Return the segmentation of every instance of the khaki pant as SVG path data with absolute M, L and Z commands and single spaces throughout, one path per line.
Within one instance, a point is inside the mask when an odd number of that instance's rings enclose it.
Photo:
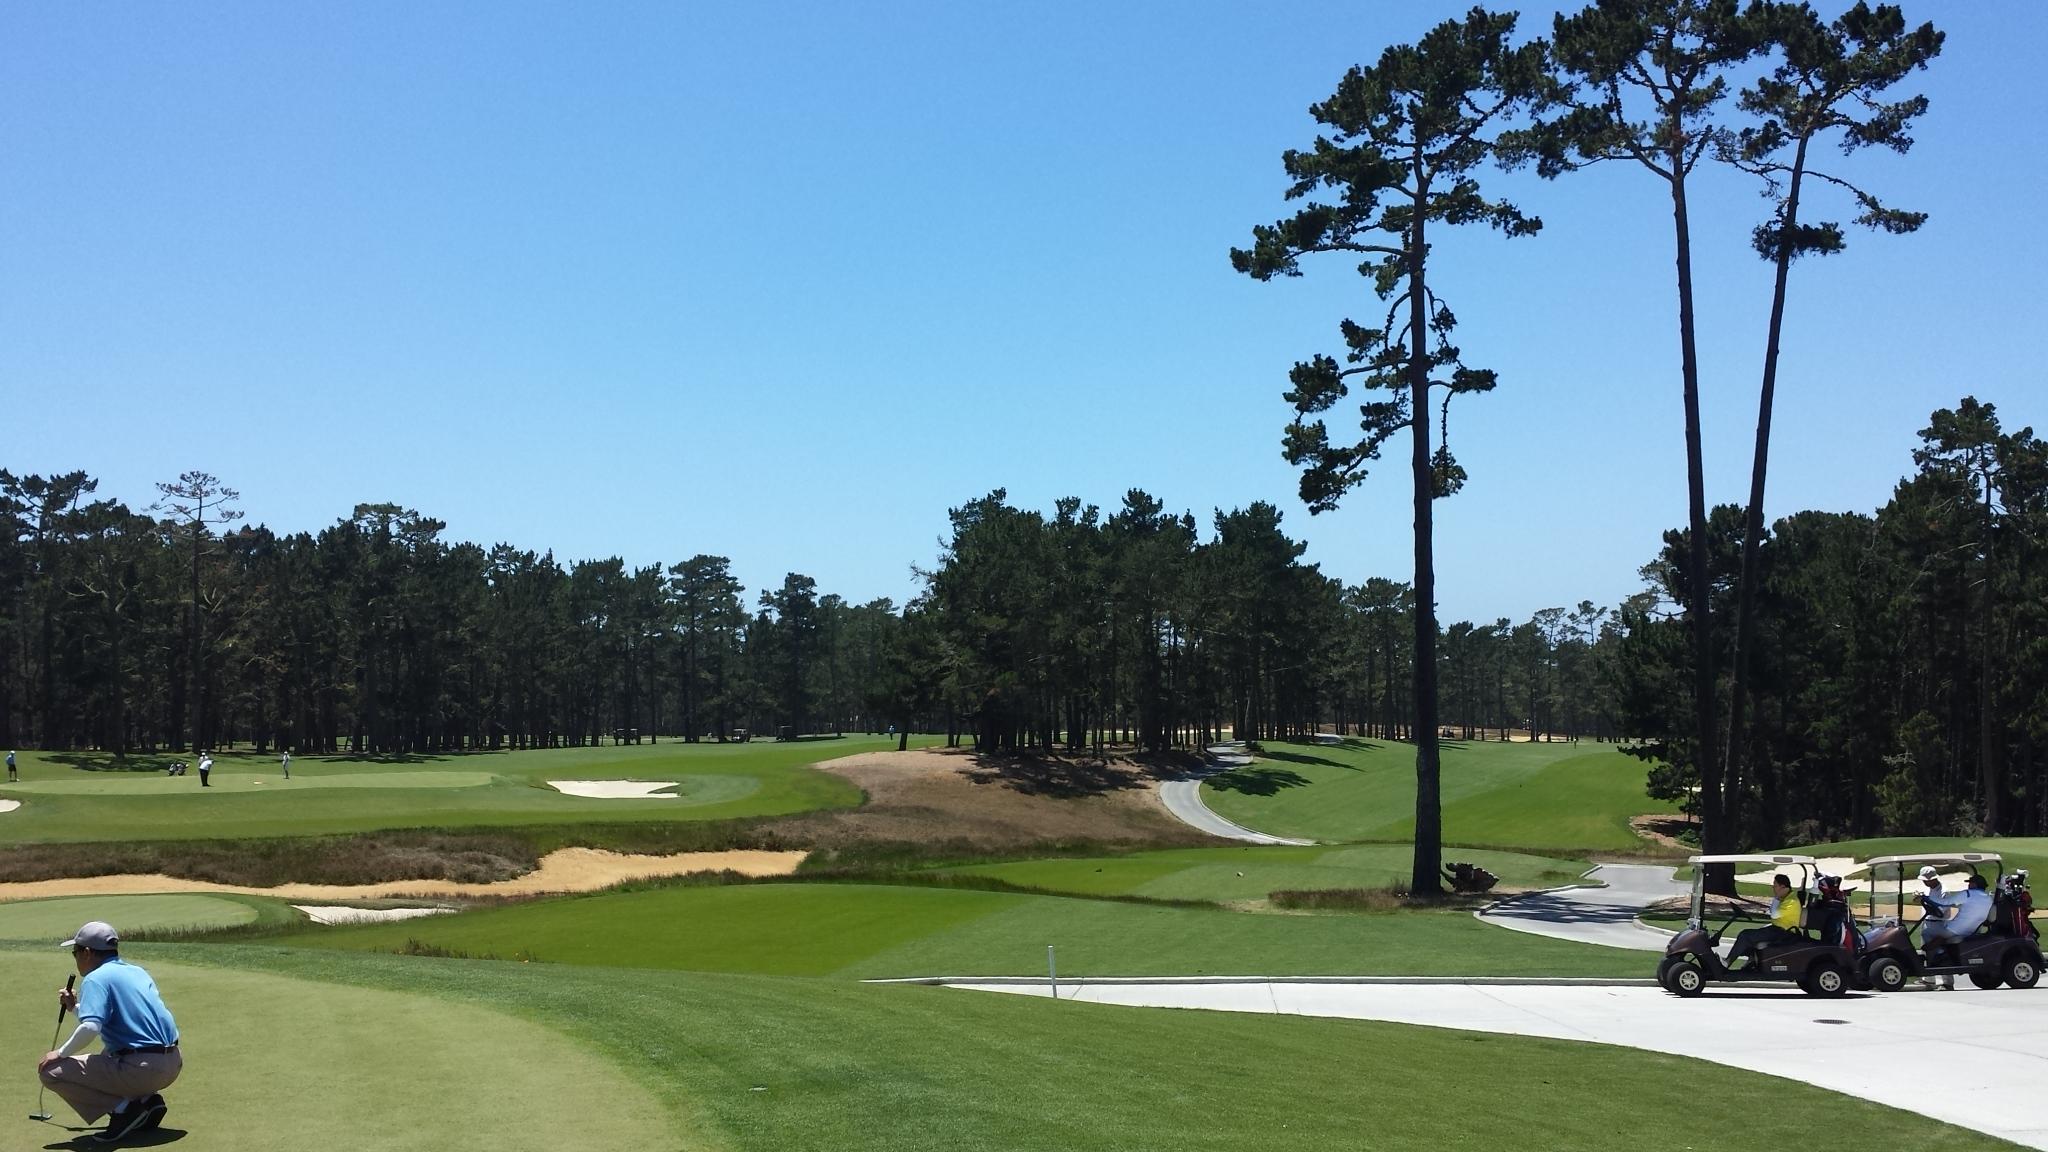
M 84 1122 L 92 1123 L 111 1111 L 124 1100 L 144 1098 L 173 1084 L 182 1070 L 182 1057 L 176 1049 L 166 1052 L 133 1052 L 117 1056 L 98 1053 L 60 1057 L 39 1066 L 41 1083 L 71 1106 Z

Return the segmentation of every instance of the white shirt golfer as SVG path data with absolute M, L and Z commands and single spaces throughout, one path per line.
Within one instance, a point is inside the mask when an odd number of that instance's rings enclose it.
M 288 750 L 282 753 L 281 758 L 281 768 L 285 779 L 290 779 L 291 756 Z

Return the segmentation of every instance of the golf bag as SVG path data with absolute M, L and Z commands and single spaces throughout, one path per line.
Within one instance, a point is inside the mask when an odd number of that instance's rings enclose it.
M 2027 882 L 2027 872 L 2022 869 L 2006 876 L 1994 898 L 1993 924 L 2003 933 L 2024 937 L 2038 937 L 2038 931 L 2032 923 L 2033 904 Z
M 1855 952 L 1861 946 L 1861 937 L 1856 928 L 1839 876 L 1827 875 L 1818 879 L 1815 900 L 1806 909 L 1804 915 L 1805 923 L 1821 943 Z

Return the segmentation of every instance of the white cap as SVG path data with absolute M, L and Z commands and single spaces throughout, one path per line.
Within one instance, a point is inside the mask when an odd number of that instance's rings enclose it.
M 1936 868 L 1931 865 L 1923 865 L 1919 871 L 1919 878 L 1923 881 L 1934 880 L 1938 879 L 1938 873 Z

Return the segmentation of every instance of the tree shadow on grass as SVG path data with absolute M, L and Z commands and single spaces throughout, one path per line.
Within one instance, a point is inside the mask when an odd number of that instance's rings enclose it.
M 1364 771 L 1360 768 L 1324 757 L 1305 753 L 1276 750 L 1272 744 L 1262 744 L 1259 756 L 1263 759 L 1340 768 L 1356 771 Z
M 972 765 L 962 771 L 974 783 L 1000 783 L 1024 794 L 1062 799 L 1101 796 L 1146 786 L 1150 781 L 1179 778 L 1195 765 L 1194 758 L 1182 753 L 1139 754 L 1103 760 L 1090 756 L 1047 753 L 1004 752 L 971 754 Z
M 110 752 L 66 752 L 45 754 L 47 761 L 75 769 L 92 772 L 136 772 L 160 773 L 166 770 L 173 760 L 184 758 L 195 764 L 197 757 L 185 757 L 179 754 L 137 753 L 121 758 Z
M 1311 782 L 1305 777 L 1290 770 L 1265 767 L 1247 767 L 1209 777 L 1203 781 L 1207 786 L 1220 790 L 1255 796 L 1273 796 L 1282 789 L 1307 785 Z

